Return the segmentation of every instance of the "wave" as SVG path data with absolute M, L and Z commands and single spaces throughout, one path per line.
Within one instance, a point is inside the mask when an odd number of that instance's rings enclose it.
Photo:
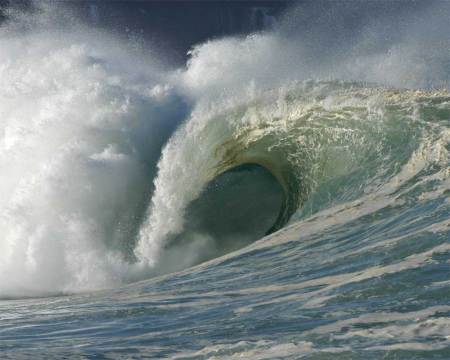
M 0 26 L 0 77 L 2 81 L 0 111 L 0 296 L 23 296 L 76 292 L 112 287 L 167 272 L 179 270 L 237 249 L 308 217 L 355 201 L 359 204 L 358 216 L 399 196 L 406 187 L 431 187 L 420 195 L 424 197 L 447 191 L 450 102 L 448 87 L 448 52 L 442 47 L 425 46 L 422 40 L 433 33 L 432 44 L 441 44 L 447 32 L 435 31 L 439 25 L 425 24 L 421 36 L 410 37 L 407 31 L 423 21 L 410 14 L 406 25 L 399 24 L 399 38 L 376 46 L 368 40 L 379 35 L 384 21 L 370 23 L 353 41 L 339 39 L 333 54 L 311 39 L 324 38 L 336 29 L 333 25 L 310 38 L 293 31 L 288 20 L 272 32 L 215 40 L 193 47 L 186 69 L 166 69 L 149 49 L 143 49 L 114 35 L 86 28 L 69 13 L 42 2 L 35 14 L 11 13 L 9 22 Z M 219 237 L 228 228 L 237 226 L 237 220 L 216 211 L 223 204 L 200 205 L 209 196 L 234 205 L 242 224 L 258 218 L 253 225 Z M 426 11 L 441 25 L 448 8 L 434 2 Z M 222 231 L 214 232 L 210 221 L 220 223 Z M 228 179 L 243 181 L 230 189 Z M 242 206 L 244 199 L 252 206 L 246 209 Z M 433 58 L 432 72 L 426 59 Z M 244 197 L 253 191 L 260 196 Z
M 163 151 L 148 219 L 141 228 L 137 251 L 139 259 L 155 264 L 160 256 L 159 249 L 167 238 L 184 230 L 185 209 L 215 177 L 244 164 L 256 164 L 265 168 L 277 179 L 284 193 L 284 201 L 278 216 L 269 233 L 281 228 L 292 219 L 299 219 L 340 202 L 355 200 L 369 191 L 374 193 L 395 179 L 397 187 L 426 168 L 437 165 L 445 169 L 447 154 L 445 149 L 448 139 L 447 123 L 449 100 L 449 92 L 443 91 L 433 93 L 372 87 L 358 83 L 309 81 L 269 92 L 248 102 L 238 103 L 226 108 L 198 109 L 171 139 Z M 202 242 L 194 252 L 201 253 Z M 237 190 L 236 197 L 242 196 Z
M 153 188 L 152 182 L 161 148 L 186 112 L 186 105 L 159 82 L 164 70 L 145 56 L 145 51 L 104 33 L 87 29 L 66 14 L 58 12 L 49 4 L 39 12 L 29 15 L 19 14 L 0 28 L 0 77 L 2 81 L 0 111 L 0 171 L 1 175 L 0 216 L 0 294 L 30 295 L 102 288 L 118 284 L 126 273 L 133 253 L 133 241 Z M 56 32 L 55 19 L 67 25 Z

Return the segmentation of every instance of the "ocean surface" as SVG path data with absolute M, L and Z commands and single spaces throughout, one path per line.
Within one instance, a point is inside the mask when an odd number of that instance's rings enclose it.
M 10 8 L 0 30 L 0 359 L 76 358 L 81 359 L 450 359 L 450 105 L 449 2 L 436 1 L 410 8 L 389 3 L 323 3 L 318 7 L 309 2 L 290 10 L 275 28 L 246 36 L 220 38 L 193 46 L 186 66 L 174 69 L 166 66 L 163 55 L 153 53 L 150 45 L 86 25 L 60 2 L 38 2 L 34 11 Z M 350 17 L 358 31 L 340 29 L 343 23 L 335 14 Z M 308 32 L 301 30 L 305 14 L 317 20 Z M 373 14 L 375 5 L 378 15 L 361 24 L 353 19 Z

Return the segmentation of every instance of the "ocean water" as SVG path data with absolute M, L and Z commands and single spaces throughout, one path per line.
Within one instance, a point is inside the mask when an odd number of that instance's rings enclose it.
M 0 29 L 0 358 L 7 359 L 89 358 L 104 359 L 170 358 L 181 359 L 450 359 L 450 113 L 449 2 L 437 1 L 411 8 L 385 2 L 371 22 L 357 25 L 358 31 L 338 31 L 343 23 L 332 14 L 366 17 L 365 4 L 322 3 L 318 8 L 309 3 L 291 9 L 274 29 L 244 37 L 226 37 L 194 46 L 185 68 L 166 68 L 163 55 L 116 34 L 88 27 L 61 3 L 38 2 L 34 13 L 11 9 Z M 307 34 L 293 20 L 301 22 L 305 13 L 319 19 Z M 332 45 L 326 41 L 331 34 L 337 34 Z

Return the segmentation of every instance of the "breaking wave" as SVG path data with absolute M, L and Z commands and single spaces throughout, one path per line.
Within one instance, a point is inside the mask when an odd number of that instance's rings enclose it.
M 421 39 L 405 35 L 422 20 L 413 16 L 407 25 L 399 24 L 401 38 L 377 47 L 369 41 L 384 23 L 372 23 L 336 54 L 323 54 L 324 49 L 294 32 L 289 20 L 272 32 L 212 41 L 193 47 L 186 69 L 165 69 L 154 53 L 111 34 L 87 28 L 64 11 L 44 3 L 32 14 L 10 13 L 10 20 L 0 27 L 0 97 L 0 296 L 26 296 L 85 291 L 106 288 L 185 268 L 238 249 L 298 221 L 343 204 L 357 202 L 362 214 L 402 197 L 406 189 L 428 189 L 403 201 L 415 201 L 447 192 L 450 102 L 446 50 L 421 43 L 446 16 L 436 4 L 427 9 L 437 21 L 426 26 Z M 433 43 L 439 44 L 445 34 L 435 32 Z M 330 28 L 315 35 L 323 39 L 334 27 Z M 434 59 L 431 72 L 428 59 Z M 317 60 L 320 53 L 326 60 Z

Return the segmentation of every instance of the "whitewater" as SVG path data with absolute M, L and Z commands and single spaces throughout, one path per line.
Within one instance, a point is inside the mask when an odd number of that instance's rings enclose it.
M 274 29 L 245 36 L 219 38 L 193 46 L 185 66 L 174 69 L 166 64 L 165 55 L 121 35 L 87 26 L 67 5 L 38 1 L 31 12 L 12 7 L 0 27 L 0 358 L 45 358 L 308 359 L 384 358 L 389 359 L 450 358 L 450 77 L 449 2 L 434 1 L 409 7 L 386 2 L 367 4 L 310 2 L 290 8 Z M 343 28 L 346 20 L 356 18 L 357 31 Z

